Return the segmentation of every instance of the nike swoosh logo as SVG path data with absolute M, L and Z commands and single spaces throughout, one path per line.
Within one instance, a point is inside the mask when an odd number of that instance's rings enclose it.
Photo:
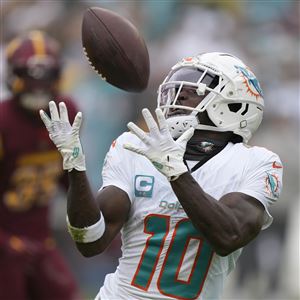
M 274 168 L 280 169 L 283 168 L 282 165 L 281 165 L 275 161 L 274 161 L 272 165 L 273 169 Z

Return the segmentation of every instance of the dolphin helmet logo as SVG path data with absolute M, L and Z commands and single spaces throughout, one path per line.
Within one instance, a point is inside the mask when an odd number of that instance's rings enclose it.
M 240 66 L 236 66 L 234 67 L 240 71 L 242 76 L 244 79 L 244 84 L 245 84 L 247 88 L 247 92 L 256 97 L 256 100 L 259 96 L 262 97 L 263 97 L 263 92 L 257 79 L 250 69 Z

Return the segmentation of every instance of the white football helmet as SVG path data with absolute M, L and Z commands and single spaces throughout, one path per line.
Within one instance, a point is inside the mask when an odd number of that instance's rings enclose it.
M 242 137 L 243 142 L 247 143 L 260 124 L 262 120 L 264 104 L 263 93 L 258 81 L 252 71 L 238 58 L 226 53 L 213 52 L 201 54 L 194 57 L 189 57 L 182 60 L 175 65 L 159 87 L 158 94 L 158 105 L 164 113 L 173 138 L 177 138 L 185 131 L 191 127 L 202 130 L 219 131 L 223 132 L 230 131 Z M 182 90 L 187 88 L 194 91 L 199 97 L 200 103 L 195 107 L 183 106 L 178 99 Z M 212 123 L 211 125 L 203 124 L 199 121 L 199 113 L 206 112 Z M 179 110 L 179 114 L 171 114 L 170 111 Z M 185 113 L 182 114 L 183 109 Z

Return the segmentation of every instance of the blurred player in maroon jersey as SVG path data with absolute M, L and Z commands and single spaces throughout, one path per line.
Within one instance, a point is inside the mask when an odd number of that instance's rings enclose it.
M 75 117 L 76 107 L 68 98 L 59 95 L 59 84 L 61 69 L 58 43 L 41 31 L 34 31 L 11 41 L 7 48 L 6 55 L 8 68 L 7 83 L 12 94 L 11 98 L 0 102 L 0 271 L 0 300 L 21 300 L 26 299 L 59 300 L 78 299 L 79 295 L 75 282 L 62 257 L 59 253 L 52 237 L 49 222 L 49 202 L 54 195 L 59 184 L 64 184 L 65 180 L 62 171 L 60 155 L 51 141 L 38 113 L 39 109 L 47 109 L 49 100 L 67 101 L 71 119 Z

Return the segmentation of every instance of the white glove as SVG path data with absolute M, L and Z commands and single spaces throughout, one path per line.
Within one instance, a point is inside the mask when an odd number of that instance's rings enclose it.
M 124 148 L 139 154 L 143 155 L 149 159 L 159 172 L 166 176 L 169 181 L 175 180 L 182 174 L 189 171 L 183 161 L 183 157 L 185 152 L 187 142 L 192 136 L 194 132 L 194 128 L 191 128 L 186 131 L 175 141 L 172 137 L 169 131 L 168 126 L 161 109 L 157 108 L 155 111 L 158 122 L 158 126 L 148 109 L 143 109 L 142 114 L 149 129 L 149 133 L 147 133 L 131 122 L 127 125 L 131 132 L 137 136 L 144 144 L 144 147 L 139 148 L 131 144 L 124 144 Z
M 82 119 L 82 113 L 78 112 L 71 127 L 68 116 L 68 112 L 66 106 L 64 102 L 59 102 L 59 113 L 56 105 L 54 101 L 49 101 L 49 107 L 51 119 L 43 110 L 40 110 L 40 116 L 44 123 L 49 133 L 49 136 L 60 152 L 63 158 L 63 169 L 70 171 L 73 169 L 80 171 L 86 171 L 85 159 L 79 137 L 79 130 L 81 125 Z

